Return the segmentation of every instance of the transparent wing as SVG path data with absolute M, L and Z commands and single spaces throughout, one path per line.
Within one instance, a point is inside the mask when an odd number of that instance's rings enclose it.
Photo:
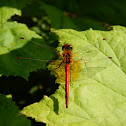
M 69 77 L 70 82 L 79 82 L 87 79 L 92 78 L 98 74 L 99 74 L 112 65 L 112 63 L 111 58 L 105 58 L 101 59 L 92 61 L 73 61 L 70 65 L 70 79 Z M 56 68 L 57 65 L 54 63 L 52 63 L 51 66 L 52 69 L 49 69 L 53 71 L 51 73 L 55 75 L 57 78 L 56 82 L 59 83 L 60 83 L 64 84 L 65 82 L 65 64 L 63 64 L 60 68 L 56 69 L 53 68 Z
M 90 61 L 96 59 L 100 60 L 98 59 L 102 58 L 113 57 L 113 51 L 110 46 L 108 42 L 105 38 L 101 38 L 94 42 L 91 42 L 91 45 L 89 42 L 88 44 L 85 42 L 80 45 L 74 46 L 73 49 L 73 59 L 86 61 Z M 75 50 L 74 48 L 75 46 Z
M 24 46 L 20 48 L 19 49 L 12 52 L 13 57 L 16 57 L 12 59 L 12 61 L 17 67 L 21 67 L 27 69 L 25 70 L 30 69 L 30 71 L 37 69 L 43 68 L 44 69 L 48 62 L 56 58 L 58 54 L 59 57 L 59 52 L 55 49 L 46 45 L 45 44 L 42 40 L 35 40 L 37 41 L 31 40 L 26 40 L 23 38 L 20 39 L 18 43 L 20 42 L 21 43 L 26 43 L 27 41 L 27 44 L 24 44 Z
M 112 58 L 101 58 L 103 59 L 88 61 L 81 61 L 80 64 L 76 63 L 73 64 L 73 66 L 71 66 L 71 73 L 70 71 L 71 75 L 71 78 L 75 78 L 71 80 L 74 81 L 81 81 L 87 79 L 92 78 L 98 74 L 99 74 L 108 68 L 111 67 L 112 63 L 113 63 L 111 59 Z M 76 67 L 76 65 L 81 67 L 77 67 L 77 69 L 73 68 Z M 76 78 L 74 77 L 75 75 L 76 77 Z

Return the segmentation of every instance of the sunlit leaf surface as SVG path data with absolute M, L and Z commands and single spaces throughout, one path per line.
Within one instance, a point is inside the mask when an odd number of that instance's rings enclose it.
M 117 126 L 126 125 L 126 95 L 126 64 L 125 66 L 126 60 L 126 50 L 125 52 L 126 46 L 126 28 L 119 26 L 114 26 L 111 31 L 98 31 L 90 29 L 90 30 L 80 32 L 72 30 L 59 30 L 53 31 L 59 38 L 60 43 L 57 49 L 61 50 L 62 45 L 66 43 L 73 45 L 73 53 L 79 54 L 74 56 L 74 60 L 82 60 L 97 61 L 97 63 L 91 62 L 88 67 L 105 67 L 101 70 L 94 73 L 93 76 L 89 76 L 83 72 L 83 74 L 79 77 L 83 80 L 71 82 L 70 86 L 69 107 L 65 109 L 65 86 L 61 84 L 55 93 L 49 97 L 46 96 L 39 102 L 34 103 L 24 108 L 21 113 L 29 117 L 35 118 L 36 121 L 43 122 L 51 126 L 77 126 L 75 125 L 84 126 L 100 126 L 98 125 L 105 126 Z M 84 52 L 88 52 L 89 53 L 83 54 L 85 47 L 88 49 Z M 89 50 L 92 49 L 94 53 L 95 51 L 95 55 L 92 54 Z M 83 70 L 86 64 L 82 64 L 82 72 Z M 112 57 L 111 60 L 107 57 Z M 108 60 L 104 60 L 106 57 Z M 90 75 L 91 70 L 88 74 Z M 91 48 L 90 47 L 91 44 Z

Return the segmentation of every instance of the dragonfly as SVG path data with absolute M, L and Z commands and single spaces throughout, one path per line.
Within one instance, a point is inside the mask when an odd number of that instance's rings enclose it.
M 51 47 L 44 45 L 43 45 L 32 40 L 29 41 L 35 44 L 36 45 L 41 47 L 39 48 L 46 48 L 50 50 L 54 50 L 52 51 L 54 52 L 62 59 L 58 60 L 52 60 L 49 65 L 50 67 L 51 65 L 50 70 L 52 71 L 51 73 L 55 75 L 58 79 L 56 80 L 59 82 L 63 82 L 63 84 L 65 80 L 65 97 L 66 101 L 65 99 L 66 108 L 68 108 L 69 100 L 69 82 L 71 82 L 78 79 L 76 78 L 79 78 L 81 70 L 82 71 L 83 71 L 82 66 L 81 68 L 82 64 L 83 63 L 87 64 L 88 62 L 82 59 L 80 60 L 76 60 L 76 62 L 73 58 L 73 54 L 74 55 L 72 51 L 73 51 L 73 46 L 71 44 L 67 43 L 62 46 L 62 54 L 61 54 L 56 50 Z M 47 62 L 51 60 L 36 59 L 28 57 L 16 57 L 16 59 L 28 60 L 30 61 L 33 60 L 31 61 Z M 102 58 L 98 60 L 108 60 L 113 58 L 109 56 L 110 57 L 104 58 L 106 59 Z M 23 40 L 26 39 L 22 37 L 19 39 Z M 103 70 L 105 68 L 103 67 L 99 70 Z M 88 54 L 92 52 L 90 51 L 86 52 L 88 53 Z M 92 76 L 94 75 L 94 74 L 93 72 L 93 75 L 92 74 L 88 76 Z M 90 49 L 90 46 L 89 47 Z

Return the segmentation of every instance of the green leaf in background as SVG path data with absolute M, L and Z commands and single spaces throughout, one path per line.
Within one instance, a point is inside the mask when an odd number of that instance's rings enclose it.
M 11 75 L 23 77 L 23 78 L 27 79 L 29 75 L 29 73 L 38 69 L 46 69 L 46 62 L 41 62 L 36 60 L 15 59 L 18 57 L 32 58 L 33 59 L 49 60 L 53 58 L 54 54 L 52 50 L 49 50 L 45 48 L 41 48 L 41 47 L 41 43 L 42 45 L 46 45 L 45 41 L 38 35 L 34 32 L 29 30 L 25 24 L 21 24 L 16 22 L 7 22 L 3 25 L 3 29 L 1 29 L 0 36 L 0 74 L 6 75 L 7 76 Z M 25 39 L 20 39 L 22 37 Z M 40 45 L 36 44 L 37 43 L 39 43 Z M 35 41 L 36 43 L 33 42 L 32 41 Z M 33 40 L 31 41 L 29 40 Z
M 98 0 L 97 1 L 91 0 L 90 1 L 84 0 L 76 0 L 78 1 L 72 0 L 74 1 L 61 0 L 56 2 L 53 0 L 49 1 L 46 1 L 47 4 L 51 4 L 51 5 L 56 7 L 62 10 L 64 10 L 68 12 L 77 14 L 79 18 L 82 17 L 86 17 L 84 16 L 94 19 L 92 20 L 97 20 L 99 22 L 106 22 L 107 24 L 114 25 L 121 25 L 126 26 L 126 21 L 125 23 L 126 18 L 126 14 L 125 16 L 126 10 L 126 1 L 124 0 L 108 0 L 104 1 Z
M 92 19 L 94 18 L 82 17 L 78 17 L 78 15 L 74 14 L 74 17 L 70 17 L 72 16 L 72 13 L 68 13 L 59 9 L 60 8 L 57 8 L 54 6 L 48 4 L 44 4 L 43 2 L 42 7 L 39 7 L 44 10 L 45 10 L 45 11 L 48 15 L 48 16 L 51 21 L 51 27 L 55 28 L 56 29 L 67 29 L 82 30 L 86 30 L 90 28 L 102 30 L 106 30 L 101 23 L 96 20 Z M 41 6 L 41 1 L 40 4 Z
M 1 19 L 0 24 L 2 25 L 4 23 L 9 19 L 13 16 L 11 15 L 15 15 L 16 14 L 21 16 L 21 11 L 15 8 L 5 7 L 1 7 L 0 9 L 1 17 L 0 15 Z M 0 29 L 2 27 L 1 25 Z M 6 13 L 5 14 L 5 12 L 6 12 Z M 9 12 L 11 13 L 8 13 Z
M 2 29 L 2 25 L 9 19 L 13 16 L 16 15 L 22 16 L 21 15 L 21 8 L 23 8 L 29 1 L 26 2 L 25 0 L 21 0 L 20 2 L 13 0 L 3 0 L 5 1 L 0 1 L 0 29 Z
M 59 42 L 58 50 L 61 50 L 62 45 L 69 42 L 73 47 L 73 53 L 78 53 L 79 55 L 73 60 L 85 60 L 89 59 L 92 61 L 97 61 L 96 63 L 92 62 L 88 65 L 92 67 L 105 66 L 101 71 L 95 71 L 95 73 L 92 77 L 87 75 L 86 74 L 87 78 L 85 80 L 85 73 L 83 73 L 81 80 L 75 81 L 70 84 L 69 101 L 69 107 L 65 109 L 65 86 L 61 84 L 55 93 L 49 97 L 45 96 L 40 102 L 37 102 L 26 107 L 20 112 L 28 117 L 35 118 L 36 121 L 43 122 L 50 126 L 77 126 L 75 125 L 84 126 L 100 126 L 98 125 L 107 126 L 125 126 L 126 124 L 126 74 L 125 76 L 126 70 L 126 51 L 125 53 L 126 45 L 126 28 L 119 26 L 114 26 L 111 31 L 100 31 L 91 29 L 86 31 L 79 32 L 74 30 L 68 29 L 52 31 L 59 36 Z M 93 52 L 98 52 L 94 54 L 89 55 L 91 51 L 89 51 L 91 45 Z M 85 47 L 89 47 L 87 50 L 87 55 L 83 54 Z M 101 60 L 96 60 L 100 58 L 101 59 L 109 58 L 105 62 Z M 82 69 L 86 65 L 82 64 Z M 109 59 L 110 55 L 113 59 Z M 90 75 L 90 70 L 89 73 Z
M 86 13 L 92 17 L 93 16 L 98 20 L 109 23 L 110 24 L 119 24 L 125 26 L 126 24 L 125 22 L 126 18 L 126 14 L 125 16 L 126 10 L 125 5 L 126 7 L 126 1 L 124 0 L 121 1 L 117 0 L 118 1 L 114 1 L 108 2 L 108 3 L 98 7 L 99 8 L 95 9 L 92 8 L 90 12 L 87 11 Z M 81 12 L 84 13 L 86 12 Z
M 73 22 L 76 24 L 80 31 L 87 30 L 90 28 L 94 29 L 95 30 L 106 30 L 104 26 L 103 28 L 103 25 L 99 22 L 95 20 L 92 18 L 85 17 L 81 17 L 79 18 L 78 16 L 77 18 L 73 18 Z
M 43 19 L 46 18 L 46 20 L 51 26 L 52 27 L 56 29 L 65 29 L 70 28 L 76 30 L 86 30 L 90 28 L 102 30 L 106 30 L 102 24 L 100 22 L 93 18 L 89 18 L 88 16 L 81 16 L 75 13 L 67 12 L 67 10 L 63 10 L 50 4 L 47 4 L 42 1 L 38 0 L 39 1 L 33 1 L 30 5 L 23 8 L 23 12 L 22 12 L 24 17 L 36 17 L 36 19 L 38 18 L 38 19 L 37 23 L 38 21 L 37 28 L 40 24 L 42 27 L 42 23 L 44 26 L 44 22 Z M 35 27 L 33 29 L 38 32 L 37 33 L 41 34 L 40 31 L 43 32 L 40 29 L 38 30 L 35 25 Z M 40 19 L 37 17 L 44 17 Z M 48 28 L 48 26 L 45 27 Z M 48 21 L 49 19 L 50 21 Z M 51 23 L 49 22 L 51 21 Z M 37 9 L 34 9 L 35 8 Z
M 0 97 L 0 126 L 29 126 L 31 125 L 30 120 L 29 120 L 25 117 L 21 115 L 19 115 L 19 110 L 18 108 L 11 99 L 10 96 L 7 95 L 7 96 L 1 94 Z
M 50 17 L 52 27 L 56 29 L 62 29 L 60 28 L 65 29 L 63 28 L 68 29 L 66 28 L 70 29 L 69 28 L 76 30 L 80 30 L 78 28 L 70 18 L 64 15 L 64 13 L 59 9 L 53 6 L 47 4 L 43 4 L 41 8 L 45 10 L 48 15 L 49 19 Z

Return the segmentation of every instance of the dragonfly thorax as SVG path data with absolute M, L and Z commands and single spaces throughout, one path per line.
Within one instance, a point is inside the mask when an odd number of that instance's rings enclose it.
M 71 51 L 67 50 L 63 52 L 63 61 L 64 63 L 68 63 L 68 64 L 72 62 L 72 55 Z

